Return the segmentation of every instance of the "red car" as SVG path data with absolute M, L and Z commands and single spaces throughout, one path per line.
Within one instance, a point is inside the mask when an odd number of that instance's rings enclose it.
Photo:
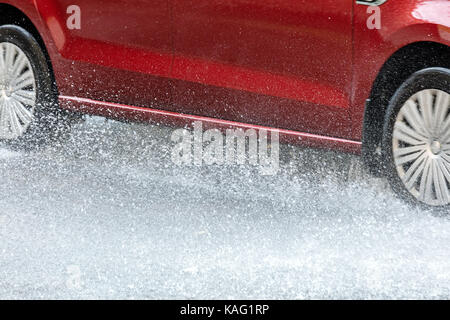
M 13 146 L 35 145 L 51 141 L 82 112 L 123 119 L 181 125 L 200 119 L 207 126 L 219 128 L 234 127 L 277 130 L 283 141 L 362 154 L 365 163 L 373 173 L 387 175 L 395 191 L 415 203 L 449 209 L 450 194 L 450 1 L 444 0 L 315 0 L 6 0 L 0 1 L 0 139 Z

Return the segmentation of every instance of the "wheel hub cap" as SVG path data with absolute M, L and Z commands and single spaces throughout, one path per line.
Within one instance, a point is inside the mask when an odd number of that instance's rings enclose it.
M 10 140 L 15 139 L 23 135 L 33 121 L 36 98 L 36 85 L 35 76 L 30 61 L 23 51 L 17 46 L 11 43 L 3 42 L 0 45 L 0 139 Z
M 434 206 L 442 206 L 450 204 L 450 94 L 444 91 L 435 89 L 428 89 L 418 92 L 408 99 L 399 111 L 394 125 L 393 136 L 393 152 L 394 160 L 398 174 L 407 190 L 421 202 Z
M 1 95 L 8 97 L 12 97 L 11 96 L 14 90 L 13 89 L 11 85 L 7 84 L 0 86 L 1 90 Z
M 439 141 L 433 141 L 430 146 L 431 151 L 434 155 L 438 155 L 441 151 L 441 145 Z

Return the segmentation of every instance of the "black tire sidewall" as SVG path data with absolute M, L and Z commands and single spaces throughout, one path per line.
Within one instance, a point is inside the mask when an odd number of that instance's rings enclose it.
M 420 207 L 424 209 L 428 209 L 440 211 L 441 209 L 448 210 L 448 206 L 438 207 L 432 206 L 424 203 L 415 198 L 406 188 L 403 182 L 399 176 L 394 161 L 392 139 L 394 125 L 398 114 L 400 110 L 404 105 L 408 99 L 416 93 L 428 89 L 436 89 L 444 91 L 450 94 L 450 70 L 443 68 L 428 68 L 417 72 L 410 77 L 396 92 L 390 101 L 384 123 L 382 144 L 383 148 L 384 170 L 392 188 L 395 193 L 411 205 Z

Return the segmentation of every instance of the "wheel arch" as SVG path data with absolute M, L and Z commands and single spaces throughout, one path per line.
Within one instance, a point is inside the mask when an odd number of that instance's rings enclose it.
M 32 21 L 23 11 L 16 7 L 10 4 L 4 3 L 0 3 L 0 26 L 7 25 L 9 24 L 21 27 L 31 34 L 35 38 L 44 54 L 47 62 L 48 67 L 51 73 L 52 79 L 52 88 L 55 94 L 57 94 L 58 90 L 54 75 L 53 66 L 45 43 L 34 23 Z
M 379 149 L 381 145 L 384 120 L 388 105 L 390 100 L 396 91 L 411 75 L 420 70 L 432 67 L 440 67 L 450 69 L 450 47 L 437 42 L 421 41 L 409 44 L 399 49 L 390 56 L 388 60 L 384 63 L 374 81 L 369 97 L 366 102 L 364 113 L 362 141 L 362 152 L 363 160 L 367 168 L 374 174 L 381 175 L 381 154 Z

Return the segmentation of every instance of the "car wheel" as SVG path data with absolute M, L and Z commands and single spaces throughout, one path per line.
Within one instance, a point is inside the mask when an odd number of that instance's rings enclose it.
M 69 122 L 65 113 L 58 108 L 57 97 L 53 84 L 53 78 L 43 51 L 34 37 L 24 29 L 13 25 L 0 26 L 0 140 L 10 146 L 20 148 L 43 145 L 55 140 L 68 130 Z
M 386 115 L 383 133 L 383 149 L 386 173 L 394 192 L 410 202 L 426 208 L 442 208 L 447 211 L 450 201 L 450 70 L 442 68 L 429 68 L 417 72 L 404 83 L 396 92 L 390 102 Z

